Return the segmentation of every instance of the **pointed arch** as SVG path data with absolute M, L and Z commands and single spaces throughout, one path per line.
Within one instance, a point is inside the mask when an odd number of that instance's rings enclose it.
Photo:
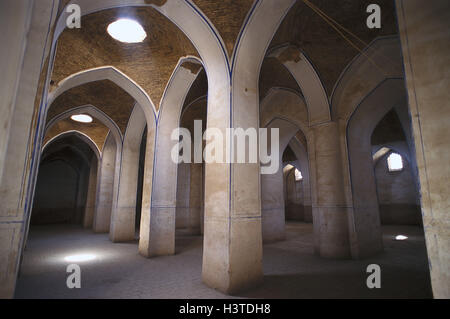
M 351 115 L 346 129 L 347 153 L 348 159 L 347 172 L 350 183 L 353 206 L 349 213 L 351 251 L 353 258 L 361 258 L 375 254 L 383 249 L 380 225 L 379 211 L 373 167 L 372 148 L 370 142 L 370 138 L 375 127 L 388 111 L 397 105 L 406 103 L 406 94 L 403 79 L 387 79 L 380 84 L 357 105 L 353 107 L 354 111 Z
M 50 106 L 57 97 L 66 91 L 80 85 L 92 82 L 104 80 L 110 80 L 130 95 L 142 107 L 148 123 L 154 122 L 156 119 L 156 112 L 155 107 L 151 99 L 145 91 L 135 82 L 132 79 L 116 68 L 112 66 L 104 66 L 102 67 L 94 68 L 82 71 L 71 75 L 58 83 L 57 89 L 49 94 L 47 101 L 47 105 Z
M 282 88 L 271 88 L 268 93 L 261 102 L 260 107 L 260 123 L 261 127 L 266 127 L 271 120 L 275 117 L 288 119 L 289 121 L 293 121 L 303 131 L 307 131 L 309 126 L 308 115 L 308 109 L 304 99 L 298 93 L 288 89 Z
M 122 144 L 122 134 L 119 128 L 115 122 L 106 114 L 93 105 L 90 104 L 86 105 L 73 108 L 59 114 L 48 122 L 45 128 L 44 137 L 50 129 L 58 122 L 67 118 L 73 115 L 82 113 L 84 114 L 88 114 L 97 119 L 108 128 L 113 135 L 115 139 L 117 144 Z
M 309 59 L 300 49 L 292 45 L 288 44 L 274 48 L 270 51 L 267 56 L 276 58 L 281 63 L 282 63 L 295 79 L 302 92 L 305 99 L 308 110 L 309 125 L 311 126 L 322 123 L 327 122 L 331 120 L 330 107 L 328 98 L 325 90 L 318 73 Z
M 332 92 L 331 99 L 331 110 L 333 120 L 340 119 L 347 120 L 355 110 L 355 107 L 363 101 L 365 97 L 386 79 L 404 78 L 400 40 L 397 36 L 386 36 L 374 39 L 364 50 L 363 54 L 357 55 L 346 67 L 342 72 Z
M 139 166 L 140 148 L 146 124 L 145 115 L 142 109 L 139 105 L 135 105 L 132 111 L 124 137 L 123 144 L 123 150 L 120 161 L 121 165 L 119 176 L 117 198 L 116 205 L 114 205 L 112 212 L 110 230 L 110 239 L 114 242 L 132 241 L 135 237 L 136 194 L 137 190 Z M 153 161 L 153 157 L 149 160 Z
M 89 136 L 84 133 L 77 130 L 69 130 L 71 131 L 66 131 L 59 134 L 50 139 L 42 148 L 42 153 L 44 153 L 45 149 L 50 145 L 58 140 L 67 136 L 71 136 L 71 135 L 75 136 L 87 144 L 93 152 L 98 160 L 101 158 L 101 152 L 98 147 L 95 143 Z
M 171 150 L 179 142 L 172 140 L 171 136 L 173 131 L 179 127 L 183 105 L 186 97 L 193 83 L 202 69 L 202 65 L 199 60 L 188 58 L 180 59 L 172 74 L 161 101 L 156 130 L 155 144 L 153 165 L 152 186 L 149 210 L 143 210 L 142 218 L 148 218 L 150 225 L 141 222 L 141 229 L 139 245 L 139 252 L 145 256 L 169 255 L 175 253 L 175 216 L 176 206 L 177 172 L 178 165 L 174 163 L 171 157 Z M 192 64 L 188 67 L 186 63 Z

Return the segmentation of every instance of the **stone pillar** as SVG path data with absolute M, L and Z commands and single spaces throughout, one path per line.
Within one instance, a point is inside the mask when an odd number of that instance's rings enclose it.
M 146 118 L 142 108 L 139 104 L 136 104 L 133 109 L 124 138 L 123 146 L 119 164 L 115 167 L 121 171 L 116 185 L 117 199 L 113 204 L 109 237 L 112 242 L 123 242 L 135 240 L 136 224 L 136 195 L 138 187 L 138 178 L 139 166 L 140 148 L 146 123 Z
M 259 180 L 260 168 L 259 163 L 225 163 L 225 155 L 228 151 L 224 142 L 222 162 L 205 163 L 205 204 L 202 276 L 202 281 L 209 286 L 225 293 L 230 294 L 255 284 L 262 279 L 262 250 L 260 188 Z M 259 109 L 257 103 L 235 101 L 239 107 L 234 113 L 234 124 L 228 123 L 230 108 L 222 103 L 228 99 L 230 89 L 226 86 L 221 90 L 214 86 L 214 81 L 209 80 L 213 85 L 209 86 L 207 127 L 219 129 L 223 137 L 228 137 L 226 128 L 233 127 L 245 129 L 258 127 Z M 248 94 L 255 98 L 253 102 L 257 100 L 256 79 Z
M 402 45 L 403 57 L 415 145 L 416 157 L 420 180 L 421 203 L 433 293 L 435 298 L 450 298 L 450 225 L 448 216 L 450 203 L 449 191 L 450 159 L 450 109 L 449 105 L 450 97 L 450 78 L 449 74 L 450 54 L 450 34 L 449 30 L 450 12 L 450 3 L 446 0 L 438 0 L 430 1 L 425 4 L 419 0 L 397 0 L 396 4 L 399 28 Z
M 19 0 L 14 2 L 6 1 L 0 1 L 0 26 L 3 31 L 0 36 L 1 42 L 8 44 L 0 50 L 0 67 L 2 71 L 2 81 L 0 85 L 0 111 L 1 115 L 0 126 L 0 276 L 0 298 L 12 298 L 14 294 L 15 284 L 21 258 L 21 253 L 25 243 L 32 205 L 33 195 L 40 153 L 40 136 L 37 131 L 37 125 L 41 99 L 47 74 L 47 69 L 49 58 L 49 51 L 53 36 L 53 24 L 56 17 L 58 3 L 54 1 L 33 1 Z M 34 140 L 36 134 L 38 138 Z
M 98 163 L 98 159 L 94 156 L 91 162 L 89 176 L 87 195 L 84 215 L 83 222 L 83 228 L 92 228 L 93 224 L 94 217 L 95 211 L 95 206 L 97 190 L 97 179 Z
M 249 164 L 206 164 L 205 191 L 204 247 L 202 273 L 203 281 L 211 287 L 230 294 L 256 283 L 262 279 L 262 253 L 261 214 L 259 200 L 259 165 Z M 230 188 L 229 178 L 232 178 L 233 188 Z
M 317 199 L 313 206 L 313 217 L 314 231 L 316 240 L 315 247 L 316 253 L 323 257 L 338 258 L 350 258 L 350 250 L 348 226 L 348 209 L 345 198 L 343 181 L 338 124 L 331 122 L 326 124 L 320 125 L 313 127 L 315 150 L 316 187 Z
M 295 169 L 300 166 L 297 160 L 295 166 L 297 167 L 292 168 L 284 172 L 285 202 L 285 211 L 286 219 L 288 220 L 305 221 L 304 210 L 304 201 L 303 203 L 304 195 L 304 179 L 300 181 L 295 181 Z M 303 175 L 303 170 L 301 170 L 301 171 Z
M 124 145 L 121 158 L 117 158 L 122 162 L 117 164 L 118 168 L 120 168 L 120 177 L 118 182 L 114 181 L 114 184 L 119 183 L 116 187 L 118 193 L 117 200 L 113 201 L 111 209 L 110 228 L 109 237 L 112 242 L 124 242 L 134 240 L 135 236 L 136 198 L 139 166 L 140 143 L 139 139 L 142 138 L 142 129 L 135 138 L 134 145 Z
M 193 235 L 197 235 L 201 234 L 201 224 L 200 226 L 202 215 L 202 203 L 203 181 L 203 174 L 202 170 L 204 165 L 200 164 L 190 163 L 190 183 L 189 202 L 188 221 L 187 226 L 189 233 Z
M 158 122 L 156 130 L 154 152 L 154 171 L 151 194 L 151 210 L 147 222 L 151 222 L 149 228 L 142 232 L 143 228 L 141 228 L 140 236 L 142 240 L 142 246 L 140 242 L 140 253 L 147 257 L 163 255 L 171 255 L 175 253 L 175 227 L 177 196 L 177 166 L 176 159 L 172 158 L 172 152 L 178 145 L 178 140 L 174 140 L 172 137 L 173 132 L 179 127 L 182 108 L 186 94 L 200 71 L 201 65 L 195 60 L 188 60 L 179 62 L 170 80 L 161 103 Z M 148 159 L 146 155 L 146 163 Z
M 285 204 L 283 178 L 282 156 L 284 151 L 292 138 L 298 130 L 297 126 L 287 121 L 280 119 L 274 119 L 267 127 L 267 129 L 279 129 L 279 153 L 278 157 L 279 161 L 277 171 L 273 174 L 261 174 L 260 180 L 261 184 L 261 198 L 262 220 L 262 234 L 264 243 L 268 243 L 285 239 Z M 267 135 L 271 135 L 269 131 Z
M 146 150 L 146 156 L 145 160 L 143 197 L 140 234 L 139 250 L 140 254 L 146 257 L 151 257 L 169 255 L 175 254 L 175 228 L 176 206 L 177 173 L 176 164 L 172 162 L 170 151 L 173 143 L 169 142 L 172 131 L 172 127 L 164 126 L 159 130 L 157 136 L 161 138 L 155 142 L 151 143 L 150 138 L 156 138 L 149 135 Z M 154 151 L 156 154 L 154 162 L 151 167 L 149 161 L 153 161 L 153 157 L 149 158 L 150 153 L 153 156 Z M 149 182 L 151 188 L 147 188 Z M 152 178 L 151 182 L 147 179 Z
M 177 229 L 184 229 L 188 227 L 189 221 L 189 208 L 190 186 L 190 168 L 191 164 L 187 163 L 179 163 L 177 171 L 177 182 L 176 205 L 176 216 L 175 225 Z
M 155 143 L 155 130 L 154 123 L 150 123 L 147 128 L 147 135 L 145 151 L 144 172 L 142 188 L 142 200 L 141 215 L 140 228 L 139 249 L 139 253 L 144 256 L 149 257 L 153 252 L 150 248 L 149 242 L 150 238 L 150 228 L 151 194 L 153 178 L 154 147 Z
M 313 177 L 310 173 L 310 161 L 308 157 L 309 153 L 307 146 L 302 145 L 297 138 L 290 140 L 289 145 L 295 154 L 297 158 L 297 166 L 301 167 L 301 171 L 303 178 L 302 182 L 303 190 L 303 218 L 305 222 L 312 223 L 312 199 L 311 188 Z
M 201 192 L 202 190 L 201 197 L 201 202 L 200 221 L 200 231 L 201 235 L 204 235 L 204 222 L 205 210 L 204 206 L 205 198 L 205 166 L 206 165 L 202 164 L 202 185 Z
M 99 168 L 96 207 L 93 225 L 94 232 L 101 233 L 107 233 L 110 229 L 111 215 L 113 202 L 114 186 L 114 180 L 116 168 L 116 143 L 111 134 L 109 134 L 104 145 L 102 155 L 101 162 Z
M 312 223 L 312 218 L 311 197 L 311 187 L 309 181 L 309 171 L 305 171 L 305 173 L 304 174 L 302 170 L 303 178 L 302 184 L 303 188 L 303 213 L 304 221 L 308 223 Z
M 261 210 L 260 167 L 259 161 L 255 163 L 237 163 L 233 164 L 207 163 L 205 171 L 205 225 L 202 278 L 207 285 L 229 294 L 253 285 L 262 280 L 262 233 Z M 218 68 L 219 64 L 213 64 L 205 66 L 208 76 L 208 111 L 207 124 L 208 128 L 217 128 L 222 132 L 222 136 L 227 136 L 226 128 L 259 129 L 259 93 L 258 82 L 261 65 L 268 47 L 281 21 L 295 0 L 278 0 L 276 1 L 260 1 L 249 18 L 235 51 L 231 72 Z M 224 79 L 228 72 L 230 78 Z
M 177 164 L 172 162 L 171 155 L 171 149 L 174 144 L 170 139 L 171 133 L 176 124 L 173 126 L 160 126 L 157 134 L 158 138 L 152 143 L 150 138 L 156 138 L 149 134 L 147 141 L 144 174 L 144 184 L 140 234 L 139 251 L 142 256 L 149 257 L 172 255 L 175 253 L 175 222 L 176 214 Z M 150 153 L 153 156 L 153 152 L 156 152 L 154 162 L 151 167 L 149 161 L 153 161 L 153 157 L 149 157 Z M 148 178 L 152 178 L 151 185 L 151 189 L 147 188 L 149 182 Z
M 79 225 L 83 224 L 84 217 L 84 213 L 86 208 L 87 200 L 87 194 L 89 181 L 90 171 L 90 165 L 86 162 L 84 162 L 79 169 L 79 176 L 77 184 L 77 191 L 75 205 L 74 214 L 71 219 L 71 223 Z
M 262 212 L 262 235 L 264 244 L 284 240 L 285 238 L 285 206 L 283 182 L 283 174 L 281 162 L 278 171 L 274 174 L 261 174 L 261 192 L 262 196 L 261 200 Z
M 0 96 L 2 96 L 2 101 L 0 104 L 0 111 L 2 115 L 0 122 L 1 131 L 0 132 L 0 178 L 2 176 L 8 141 L 9 131 L 14 111 L 13 107 L 17 92 L 21 71 L 22 62 L 24 58 L 24 48 L 26 44 L 26 36 L 28 31 L 29 13 L 31 10 L 30 1 L 25 0 L 21 0 L 10 3 L 4 2 L 0 4 L 1 15 L 0 24 L 1 29 L 6 31 L 11 30 L 15 32 L 4 32 L 0 35 L 1 43 L 8 43 L 8 48 L 4 47 L 0 53 L 0 68 L 3 74 L 2 84 L 0 87 Z
M 303 213 L 303 218 L 305 222 L 312 223 L 312 209 L 311 205 L 312 201 L 309 168 L 308 157 L 305 153 L 305 158 L 298 161 L 300 165 L 303 178 L 302 183 L 301 182 L 303 188 L 302 192 L 303 198 L 302 197 Z

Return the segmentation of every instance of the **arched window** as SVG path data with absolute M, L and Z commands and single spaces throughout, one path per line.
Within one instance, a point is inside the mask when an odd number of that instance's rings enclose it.
M 392 153 L 387 157 L 388 168 L 390 172 L 401 171 L 403 168 L 403 161 L 401 155 L 400 155 L 396 153 Z
M 295 171 L 295 181 L 300 181 L 304 178 L 303 177 L 300 171 L 296 168 Z

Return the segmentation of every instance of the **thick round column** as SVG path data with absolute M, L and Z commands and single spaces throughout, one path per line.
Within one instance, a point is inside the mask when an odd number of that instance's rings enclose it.
M 318 240 L 316 240 L 316 251 L 321 257 L 342 258 L 350 258 L 350 251 L 348 225 L 348 209 L 345 198 L 343 180 L 339 139 L 339 131 L 336 123 L 332 122 L 314 127 L 315 155 L 316 163 L 315 164 L 317 182 L 316 183 L 317 201 L 313 207 L 313 219 L 315 235 Z

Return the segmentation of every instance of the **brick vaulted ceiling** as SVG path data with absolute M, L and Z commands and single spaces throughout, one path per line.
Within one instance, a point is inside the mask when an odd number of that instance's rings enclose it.
M 198 57 L 198 53 L 190 41 L 178 27 L 161 14 L 151 7 L 121 7 L 92 13 L 82 17 L 80 29 L 65 29 L 59 38 L 52 78 L 54 85 L 71 74 L 91 68 L 108 65 L 114 66 L 134 80 L 148 93 L 156 107 L 158 109 L 162 94 L 175 67 L 180 58 L 189 55 Z M 143 42 L 130 44 L 120 42 L 112 38 L 106 31 L 108 25 L 119 18 L 131 18 L 139 22 L 147 33 L 147 37 Z
M 193 0 L 193 1 L 211 21 L 220 34 L 225 44 L 228 53 L 231 58 L 233 50 L 240 31 L 245 19 L 253 4 L 254 0 L 221 0 L 217 1 L 211 0 Z
M 90 104 L 98 108 L 111 118 L 118 125 L 123 135 L 124 133 L 135 102 L 131 96 L 114 83 L 108 80 L 102 80 L 81 85 L 68 90 L 56 98 L 48 110 L 47 121 L 49 121 L 59 114 L 72 108 Z
M 301 0 L 297 0 L 296 4 L 290 9 L 273 38 L 269 48 L 289 43 L 298 47 L 311 59 L 323 82 L 328 95 L 331 95 L 333 88 L 341 73 L 347 65 L 359 52 L 354 48 L 322 18 Z M 381 29 L 369 29 L 366 25 L 367 16 L 366 9 L 369 4 L 375 3 L 371 0 L 342 0 L 338 1 L 320 0 L 309 0 L 316 6 L 337 22 L 357 36 L 367 44 L 378 36 L 398 34 L 397 27 L 394 0 L 380 0 L 375 2 L 381 6 L 381 17 L 382 25 Z M 252 6 L 254 0 L 224 0 L 220 1 L 206 0 L 193 0 L 211 21 L 217 29 L 224 41 L 229 55 L 231 56 L 238 36 L 246 17 Z M 268 57 L 263 63 L 260 76 L 260 98 L 263 98 L 269 89 L 274 86 L 285 87 L 301 92 L 295 81 L 282 64 Z M 360 43 L 356 42 L 361 49 L 365 46 Z
M 269 49 L 287 43 L 297 46 L 310 58 L 323 82 L 328 95 L 331 95 L 333 88 L 341 73 L 347 65 L 359 52 L 353 47 L 302 0 L 298 0 L 285 17 L 271 42 Z M 381 6 L 382 18 L 382 29 L 369 29 L 366 25 L 367 16 L 366 9 L 369 4 L 375 3 L 371 0 L 363 0 L 359 1 L 349 0 L 332 1 L 326 0 L 309 0 L 329 16 L 367 43 L 380 36 L 397 34 L 394 0 L 380 0 L 375 2 Z M 195 4 L 205 13 L 217 29 L 224 41 L 228 52 L 231 57 L 238 36 L 246 17 L 252 6 L 254 0 L 225 0 L 221 1 L 203 0 L 194 0 Z M 300 89 L 290 73 L 276 59 L 266 58 L 263 63 L 260 75 L 260 100 L 264 97 L 271 87 L 285 87 L 301 93 Z M 365 47 L 360 43 L 356 42 L 361 48 Z
M 59 121 L 52 126 L 45 135 L 43 145 L 44 145 L 53 138 L 59 135 L 59 134 L 74 130 L 81 132 L 90 137 L 97 146 L 99 150 L 102 150 L 107 136 L 110 129 L 103 124 L 97 119 L 95 117 L 91 123 L 79 123 L 67 118 Z
M 288 13 L 282 22 L 271 43 L 270 47 L 288 43 L 295 45 L 303 51 L 310 59 L 319 73 L 328 95 L 331 95 L 332 90 L 339 76 L 346 66 L 359 52 L 353 47 L 302 0 L 298 0 Z M 398 34 L 397 27 L 394 0 L 341 0 L 337 1 L 323 0 L 308 0 L 341 25 L 367 43 L 380 36 Z M 381 29 L 369 29 L 366 24 L 366 20 L 369 14 L 365 10 L 370 3 L 377 3 L 381 9 Z M 362 49 L 362 44 L 353 39 Z
M 270 89 L 274 87 L 281 87 L 290 89 L 295 91 L 301 94 L 301 90 L 298 85 L 295 79 L 287 69 L 278 59 L 274 58 L 267 57 L 263 62 L 260 73 L 259 87 L 260 101 L 265 97 Z
M 77 72 L 96 67 L 111 65 L 117 68 L 134 80 L 147 92 L 158 110 L 163 91 L 179 59 L 187 55 L 199 56 L 193 45 L 180 29 L 152 7 L 121 7 L 96 12 L 82 17 L 82 27 L 78 29 L 66 29 L 58 40 L 55 62 L 52 75 L 52 91 L 57 86 L 59 81 Z M 298 0 L 281 23 L 270 44 L 269 49 L 287 43 L 297 46 L 309 57 L 319 74 L 329 96 L 339 76 L 346 65 L 359 53 L 302 0 Z M 71 89 L 56 100 L 49 112 L 48 120 L 68 108 L 88 104 L 92 104 L 100 108 L 113 119 L 124 133 L 134 103 L 133 99 L 109 81 L 99 81 Z M 378 0 L 382 13 L 382 29 L 368 29 L 366 25 L 366 8 L 373 0 L 342 0 L 338 1 L 320 0 L 309 0 L 329 16 L 351 31 L 367 43 L 379 36 L 397 34 L 394 0 Z M 210 19 L 225 42 L 227 52 L 231 56 L 244 21 L 255 0 L 192 0 L 202 12 Z M 260 75 L 260 98 L 263 98 L 271 87 L 285 87 L 301 93 L 294 79 L 281 63 L 271 58 L 265 58 Z M 147 37 L 142 43 L 132 44 L 122 43 L 110 37 L 106 30 L 108 24 L 122 17 L 130 17 L 138 21 L 147 32 Z M 199 97 L 207 94 L 207 83 L 206 74 L 202 72 L 185 100 L 185 106 Z M 62 0 L 61 7 L 66 3 Z
M 83 16 L 81 29 L 66 29 L 59 38 L 55 63 L 52 78 L 54 85 L 71 74 L 90 68 L 106 65 L 113 65 L 128 75 L 146 90 L 157 108 L 166 85 L 179 58 L 188 55 L 199 56 L 194 46 L 179 28 L 151 7 L 125 7 L 105 10 Z M 329 96 L 342 70 L 359 53 L 302 0 L 298 0 L 285 17 L 271 42 L 270 47 L 288 43 L 295 45 L 307 54 L 318 71 Z M 309 0 L 315 5 L 332 18 L 351 31 L 367 43 L 379 36 L 397 34 L 394 0 L 377 0 L 382 10 L 382 29 L 368 29 L 366 25 L 366 8 L 373 0 L 356 1 L 352 0 L 331 1 L 325 0 Z M 231 57 L 238 36 L 246 17 L 255 0 L 192 0 L 212 22 L 224 40 L 228 52 Z M 148 35 L 143 43 L 133 44 L 120 43 L 109 36 L 106 31 L 107 25 L 120 17 L 132 17 L 142 24 Z M 267 85 L 282 86 L 298 89 L 284 70 L 276 70 L 277 76 L 267 70 L 274 70 L 274 62 L 267 59 L 260 78 L 263 82 L 261 96 L 268 90 Z

